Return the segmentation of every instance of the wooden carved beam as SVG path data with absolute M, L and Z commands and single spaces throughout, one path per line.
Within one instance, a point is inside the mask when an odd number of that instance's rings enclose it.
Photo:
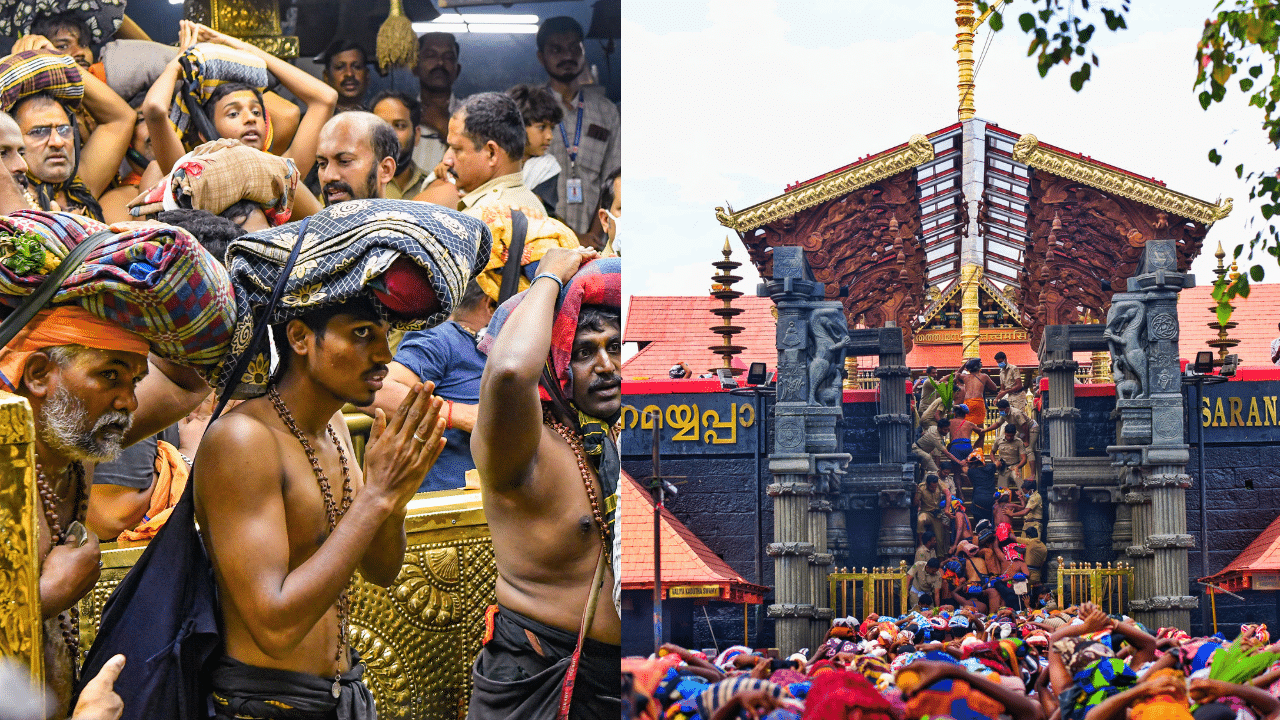
M 910 327 L 924 307 L 925 252 L 920 240 L 919 205 L 915 198 L 912 172 L 906 171 L 740 234 L 753 262 L 763 277 L 771 276 L 771 255 L 767 249 L 780 246 L 803 246 L 815 278 L 827 285 L 827 297 L 842 300 L 850 325 L 860 322 L 872 328 L 892 319 L 904 328 L 904 342 L 911 348 Z
M 1116 196 L 1077 181 L 1041 171 L 1032 176 L 1028 221 L 1030 239 L 1024 267 L 1019 275 L 1021 318 L 1031 335 L 1032 345 L 1038 345 L 1044 325 L 1076 323 L 1083 312 L 1091 310 L 1093 317 L 1104 317 L 1113 292 L 1124 290 L 1126 279 L 1135 272 L 1146 241 L 1157 238 L 1172 238 L 1177 241 L 1179 270 L 1186 270 L 1198 253 L 1209 226 L 1130 199 Z
M 747 232 L 848 194 L 859 189 L 914 168 L 933 159 L 934 155 L 933 144 L 923 135 L 915 134 L 903 148 L 878 157 L 874 157 L 831 176 L 737 212 L 727 212 L 721 207 L 716 207 L 716 217 L 721 224 L 740 233 Z
M 1012 152 L 1013 159 L 1028 166 L 1102 190 L 1111 196 L 1130 200 L 1207 225 L 1224 218 L 1231 212 L 1233 205 L 1231 197 L 1221 200 L 1215 205 L 1161 186 L 1153 182 L 1041 145 L 1035 135 L 1027 134 L 1020 137 Z

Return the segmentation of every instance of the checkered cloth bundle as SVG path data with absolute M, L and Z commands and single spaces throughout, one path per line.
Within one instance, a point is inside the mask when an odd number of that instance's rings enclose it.
M 168 226 L 152 226 L 120 233 L 100 244 L 62 284 L 51 304 L 75 303 L 104 320 L 113 322 L 147 339 L 156 355 L 193 368 L 209 379 L 229 346 L 236 313 L 229 277 L 224 267 L 185 230 Z M 24 210 L 0 219 L 0 302 L 16 309 L 81 241 L 108 226 L 78 215 Z

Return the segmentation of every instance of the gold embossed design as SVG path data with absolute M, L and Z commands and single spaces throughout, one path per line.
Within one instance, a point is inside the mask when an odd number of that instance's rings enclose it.
M 872 158 L 815 183 L 805 186 L 737 212 L 727 212 L 721 207 L 716 207 L 716 216 L 720 224 L 742 233 L 768 224 L 916 167 L 935 158 L 933 145 L 923 134 L 912 135 L 906 147 L 876 158 Z
M 408 544 L 404 564 L 394 586 L 384 589 L 358 579 L 354 584 L 349 639 L 367 667 L 364 679 L 374 693 L 380 718 L 416 720 L 464 719 L 470 692 L 470 665 L 478 652 L 485 630 L 484 613 L 494 601 L 496 574 L 492 546 L 477 491 L 449 491 L 419 494 L 410 505 L 406 526 Z M 86 648 L 94 637 L 104 602 L 142 553 L 143 548 L 116 549 L 114 544 L 104 544 L 102 576 L 92 592 L 81 601 L 81 633 Z
M 1230 197 L 1219 201 L 1216 205 L 1170 190 L 1152 182 L 1041 146 L 1034 135 L 1025 134 L 1016 142 L 1012 154 L 1014 160 L 1038 170 L 1042 170 L 1185 218 L 1209 225 L 1228 216 L 1233 208 L 1233 201 Z
M 299 51 L 298 38 L 291 36 L 282 36 L 278 0 L 186 0 L 184 14 L 187 20 L 204 24 L 217 31 L 240 38 L 269 53 L 285 59 L 297 58 Z
M 0 656 L 15 658 L 31 668 L 33 687 L 40 689 L 43 697 L 43 635 L 39 593 L 39 563 L 37 555 L 37 497 L 35 485 L 34 424 L 30 406 L 24 398 L 7 393 L 0 393 L 0 532 L 5 540 L 0 546 Z

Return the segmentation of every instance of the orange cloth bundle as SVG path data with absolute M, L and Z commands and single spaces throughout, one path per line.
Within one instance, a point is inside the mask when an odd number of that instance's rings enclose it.
M 150 504 L 143 522 L 133 529 L 123 531 L 117 539 L 120 547 L 131 547 L 144 544 L 156 535 L 167 520 L 182 494 L 189 478 L 190 468 L 174 446 L 163 440 L 157 440 L 156 477 L 153 485 Z

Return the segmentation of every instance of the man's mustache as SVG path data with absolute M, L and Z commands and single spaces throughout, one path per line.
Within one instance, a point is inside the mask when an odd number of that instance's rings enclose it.
M 588 392 L 595 392 L 597 391 L 611 389 L 620 385 L 621 381 L 620 375 L 616 374 L 612 374 L 605 376 L 597 376 L 593 379 L 588 388 Z
M 327 195 L 332 191 L 344 192 L 354 198 L 355 194 L 351 186 L 344 182 L 340 181 L 333 181 L 325 185 L 322 190 L 323 194 Z
M 97 421 L 93 429 L 92 434 L 96 435 L 105 430 L 115 428 L 122 435 L 128 432 L 131 427 L 133 421 L 133 417 L 132 413 L 120 411 L 111 411 L 101 416 Z

